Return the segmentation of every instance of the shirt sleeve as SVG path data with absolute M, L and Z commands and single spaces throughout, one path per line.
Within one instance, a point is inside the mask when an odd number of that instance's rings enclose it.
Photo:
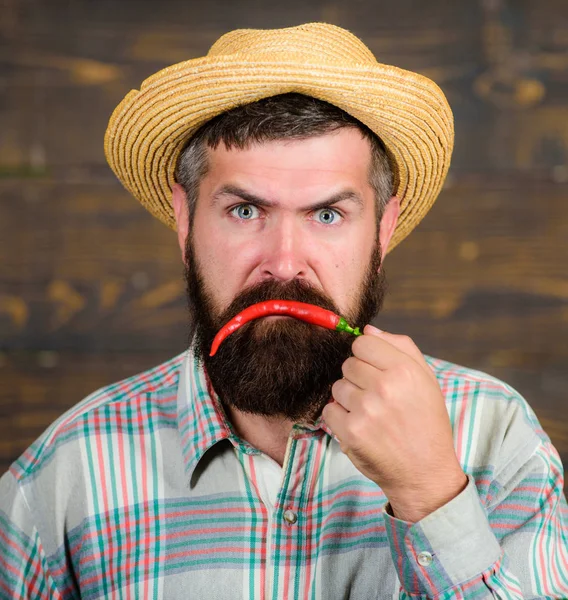
M 13 475 L 9 471 L 0 480 L 0 600 L 24 599 L 37 600 L 61 600 L 63 597 L 58 590 L 49 572 L 45 555 L 38 532 L 34 524 L 27 504 Z
M 568 507 L 563 491 L 563 469 L 558 453 L 549 441 L 543 439 L 528 459 L 495 486 L 495 498 L 488 494 L 485 505 L 481 499 L 473 477 L 468 474 L 469 484 L 458 496 L 417 523 L 409 523 L 393 517 L 388 504 L 383 511 L 391 552 L 401 585 L 400 599 L 425 599 L 450 600 L 495 598 L 501 600 L 520 600 L 540 598 L 559 599 L 568 597 Z

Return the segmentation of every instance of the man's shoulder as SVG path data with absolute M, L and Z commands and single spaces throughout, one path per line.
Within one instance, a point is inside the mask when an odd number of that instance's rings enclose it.
M 524 396 L 511 385 L 485 372 L 429 356 L 424 357 L 434 372 L 443 393 L 456 438 L 460 439 L 465 448 L 474 445 L 473 437 L 477 440 L 475 445 L 484 439 L 489 445 L 500 447 L 502 452 L 504 444 L 509 445 L 509 452 L 513 455 L 512 447 L 519 451 L 522 446 L 531 454 L 539 445 L 550 443 L 550 439 L 542 427 L 534 411 Z
M 170 403 L 175 414 L 179 374 L 184 360 L 187 355 L 186 351 L 158 365 L 119 381 L 107 385 L 93 392 L 74 405 L 53 422 L 43 433 L 10 467 L 10 471 L 16 479 L 22 481 L 35 475 L 40 470 L 49 463 L 58 449 L 68 443 L 104 430 L 109 434 L 116 425 L 116 416 L 121 422 L 121 426 L 128 426 L 129 419 L 134 425 L 139 419 L 140 402 L 151 414 L 153 405 L 163 414 L 164 405 Z
M 523 420 L 528 427 L 544 439 L 548 439 L 539 422 L 530 404 L 518 390 L 510 384 L 482 371 L 437 358 L 425 356 L 427 362 L 435 373 L 446 400 L 447 405 L 462 405 L 462 409 L 469 411 L 469 417 L 473 418 L 475 412 L 483 412 L 485 419 L 499 419 L 507 421 L 513 418 Z
M 494 376 L 484 372 L 439 358 L 433 356 L 429 356 L 425 354 L 424 357 L 439 380 L 444 380 L 459 379 L 466 381 L 476 382 L 508 387 L 506 383 Z
M 442 359 L 424 355 L 426 361 L 433 371 L 441 387 L 455 385 L 459 385 L 489 394 L 506 397 L 510 400 L 515 400 L 523 397 L 511 385 L 488 373 Z

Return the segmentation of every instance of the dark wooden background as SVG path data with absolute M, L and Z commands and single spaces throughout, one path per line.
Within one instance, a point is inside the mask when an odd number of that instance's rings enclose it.
M 221 34 L 236 27 L 283 27 L 310 21 L 326 21 L 346 27 L 363 39 L 380 60 L 428 75 L 443 88 L 456 115 L 456 145 L 452 169 L 438 202 L 422 224 L 386 261 L 391 293 L 377 324 L 390 331 L 412 335 L 423 352 L 489 372 L 516 387 L 531 404 L 567 464 L 568 460 L 568 82 L 568 2 L 564 0 L 429 0 L 357 0 L 217 1 L 0 0 L 0 472 L 56 417 L 95 389 L 164 361 L 185 349 L 186 317 L 181 262 L 175 235 L 144 211 L 122 188 L 106 165 L 103 153 L 103 136 L 110 113 L 123 96 L 153 72 L 171 63 L 203 55 Z

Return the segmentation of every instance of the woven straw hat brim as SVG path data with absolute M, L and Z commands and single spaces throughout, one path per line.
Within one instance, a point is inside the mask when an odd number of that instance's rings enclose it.
M 110 166 L 124 186 L 157 218 L 174 230 L 176 226 L 171 200 L 171 191 L 177 159 L 188 138 L 204 123 L 222 112 L 267 97 L 290 92 L 296 92 L 324 100 L 342 109 L 366 125 L 384 141 L 394 170 L 395 194 L 401 199 L 401 213 L 389 248 L 389 252 L 412 231 L 431 207 L 439 193 L 450 165 L 454 136 L 452 112 L 442 91 L 428 78 L 393 66 L 380 64 L 337 64 L 330 61 L 316 64 L 298 61 L 293 55 L 289 60 L 248 60 L 239 53 L 225 56 L 208 56 L 172 65 L 151 76 L 142 83 L 140 91 L 132 90 L 113 112 L 105 137 L 105 153 Z

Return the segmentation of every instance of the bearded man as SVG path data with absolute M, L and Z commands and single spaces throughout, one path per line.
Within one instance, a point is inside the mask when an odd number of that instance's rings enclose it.
M 186 61 L 155 74 L 124 99 L 112 115 L 104 144 L 109 163 L 123 184 L 157 217 L 176 230 L 185 270 L 190 320 L 188 351 L 153 369 L 95 392 L 60 418 L 12 467 L 0 482 L 0 588 L 3 597 L 58 598 L 368 599 L 373 598 L 563 598 L 568 594 L 567 509 L 560 458 L 525 400 L 512 388 L 488 375 L 423 355 L 410 338 L 378 330 L 368 324 L 380 310 L 385 292 L 384 257 L 418 224 L 436 199 L 448 170 L 453 142 L 453 120 L 444 95 L 434 83 L 419 75 L 377 63 L 368 49 L 348 31 L 324 23 L 279 30 L 233 31 L 219 39 L 205 58 Z M 249 306 L 274 300 L 297 301 L 331 311 L 364 330 L 355 337 L 288 316 L 272 314 L 250 321 L 227 337 L 212 357 L 210 348 L 218 331 Z

